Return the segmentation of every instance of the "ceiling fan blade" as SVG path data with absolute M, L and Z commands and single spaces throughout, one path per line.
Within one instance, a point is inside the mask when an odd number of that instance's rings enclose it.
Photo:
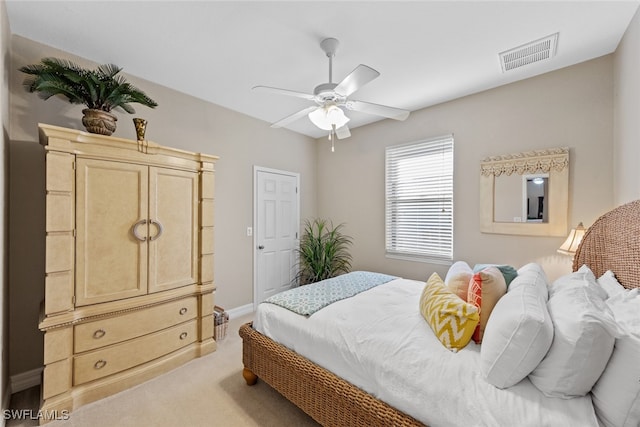
M 320 107 L 316 106 L 311 106 L 299 111 L 276 122 L 270 125 L 273 128 L 278 128 L 283 127 L 299 119 Z
M 277 88 L 264 86 L 256 86 L 251 89 L 266 91 L 274 93 L 288 96 L 292 96 L 305 99 L 312 101 L 315 101 L 315 95 L 312 94 L 308 94 L 300 92 Z
M 337 129 L 336 129 L 335 133 L 338 139 L 342 139 L 350 137 L 351 135 L 350 131 L 347 125 L 345 125 L 341 127 Z
M 344 104 L 346 109 L 376 115 L 397 120 L 403 121 L 409 116 L 410 112 L 407 110 L 366 102 L 353 100 L 349 100 Z
M 379 76 L 381 74 L 372 68 L 362 64 L 360 64 L 334 88 L 335 92 L 346 97 L 357 91 L 361 87 Z

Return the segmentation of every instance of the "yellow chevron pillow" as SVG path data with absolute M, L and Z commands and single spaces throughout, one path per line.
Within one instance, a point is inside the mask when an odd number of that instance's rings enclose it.
M 427 282 L 420 299 L 420 311 L 441 343 L 450 350 L 456 351 L 466 346 L 469 342 L 479 321 L 479 312 L 477 307 L 466 302 L 446 287 L 438 273 L 433 273 Z

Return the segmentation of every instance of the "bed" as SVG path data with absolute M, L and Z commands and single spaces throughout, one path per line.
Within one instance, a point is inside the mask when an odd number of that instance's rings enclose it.
M 261 304 L 265 306 L 254 320 L 265 334 L 258 332 L 251 322 L 240 327 L 240 334 L 243 339 L 243 375 L 248 384 L 255 384 L 258 378 L 266 382 L 322 425 L 331 426 L 384 426 L 459 425 L 464 418 L 449 418 L 443 407 L 446 402 L 436 399 L 413 401 L 396 392 L 408 387 L 394 375 L 400 376 L 402 370 L 394 363 L 395 368 L 382 370 L 386 375 L 375 380 L 387 386 L 382 389 L 370 389 L 367 360 L 356 360 L 355 364 L 339 366 L 343 358 L 323 356 L 322 345 L 314 347 L 296 334 L 303 332 L 295 329 L 287 330 L 273 340 L 266 335 L 277 335 L 280 327 L 277 322 L 279 308 L 269 304 Z M 590 267 L 597 278 L 610 269 L 621 285 L 628 289 L 639 287 L 640 261 L 640 200 L 620 207 L 602 216 L 589 228 L 574 259 L 574 271 L 584 264 Z M 544 413 L 556 413 L 557 417 L 537 421 L 539 425 L 549 424 L 551 419 L 568 421 L 562 425 L 600 425 L 591 404 L 591 394 L 575 399 L 545 399 L 546 409 L 540 412 L 521 410 L 528 400 L 540 398 L 532 394 L 533 387 L 527 379 L 508 389 L 512 396 L 519 396 L 511 401 L 522 425 L 535 425 L 529 417 L 545 416 Z M 484 399 L 491 400 L 492 393 L 502 393 L 476 378 L 472 379 L 471 395 L 456 397 L 454 404 L 474 408 L 478 417 L 467 425 L 502 425 L 499 411 L 487 409 Z M 396 292 L 398 287 L 414 293 L 411 288 L 424 286 L 424 282 L 412 283 L 408 281 L 398 284 L 394 281 L 358 295 L 350 299 L 362 298 L 359 305 L 364 308 L 373 303 L 374 294 L 381 293 L 383 300 L 388 292 Z M 326 317 L 327 325 L 333 325 L 337 322 L 349 323 L 354 320 L 340 315 L 340 306 L 344 301 L 339 301 L 309 317 Z M 371 316 L 366 319 L 376 331 L 387 328 L 389 320 L 375 325 L 375 318 L 384 319 L 383 308 L 370 308 Z M 472 362 L 481 347 L 472 343 L 455 356 Z M 333 326 L 325 326 L 324 336 L 345 343 L 357 340 L 359 335 L 337 337 Z M 446 365 L 430 366 L 432 371 L 446 371 Z M 413 375 L 423 375 L 415 366 L 406 369 Z M 389 352 L 389 361 L 394 347 L 388 347 L 386 343 L 382 348 Z M 419 396 L 420 390 L 410 390 L 409 394 Z M 297 325 L 305 324 L 299 319 L 289 323 Z M 381 345 L 367 340 L 363 345 Z M 482 399 L 469 400 L 474 394 Z M 408 307 L 398 307 L 402 311 L 408 312 Z M 391 322 L 401 321 L 402 315 Z M 430 383 L 420 384 L 428 389 Z M 358 357 L 356 352 L 347 357 Z M 418 347 L 412 352 L 419 353 Z

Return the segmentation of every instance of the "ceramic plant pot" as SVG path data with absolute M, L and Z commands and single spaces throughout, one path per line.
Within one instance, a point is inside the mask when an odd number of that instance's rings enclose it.
M 98 134 L 109 136 L 116 130 L 116 123 L 117 117 L 109 112 L 93 109 L 82 109 L 83 115 L 82 122 L 88 132 Z

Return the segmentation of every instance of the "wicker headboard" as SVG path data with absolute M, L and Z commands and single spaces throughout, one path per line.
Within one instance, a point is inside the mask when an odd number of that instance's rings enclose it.
M 587 230 L 574 258 L 573 267 L 574 272 L 585 263 L 594 273 L 598 277 L 608 270 L 613 271 L 619 282 L 628 289 L 640 287 L 640 199 L 621 206 L 603 215 Z

